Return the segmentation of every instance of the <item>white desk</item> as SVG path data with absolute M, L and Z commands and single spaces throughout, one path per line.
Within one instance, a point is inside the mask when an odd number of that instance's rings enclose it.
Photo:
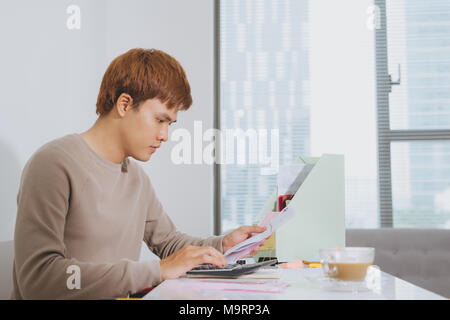
M 206 290 L 199 284 L 200 279 L 182 278 L 174 280 L 166 280 L 146 295 L 143 300 L 191 299 L 200 300 L 206 299 L 255 300 L 276 300 L 280 299 L 291 300 L 355 300 L 432 300 L 440 300 L 445 298 L 393 276 L 373 268 L 362 290 L 353 292 L 327 279 L 319 268 L 306 269 L 283 269 L 279 279 L 201 279 L 203 281 L 234 281 L 241 282 L 246 281 L 250 282 L 257 281 L 280 281 L 290 285 L 280 293 L 270 293 L 216 290 L 212 289 L 210 284 Z

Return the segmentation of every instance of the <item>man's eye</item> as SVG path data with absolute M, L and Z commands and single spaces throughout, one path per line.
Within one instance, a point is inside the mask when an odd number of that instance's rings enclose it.
M 165 121 L 163 120 L 158 119 L 158 123 L 163 123 Z

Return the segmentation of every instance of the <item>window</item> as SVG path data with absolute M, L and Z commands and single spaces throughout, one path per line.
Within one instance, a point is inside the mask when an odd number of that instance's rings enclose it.
M 423 1 L 419 0 L 397 1 L 376 0 L 375 4 L 379 9 L 381 20 L 381 28 L 376 31 L 378 126 L 379 177 L 381 226 L 386 227 L 413 228 L 450 228 L 450 103 L 450 2 L 442 0 Z
M 217 123 L 221 130 L 241 129 L 251 141 L 250 129 L 267 130 L 266 136 L 256 138 L 268 141 L 267 154 L 273 149 L 269 138 L 271 129 L 278 129 L 279 147 L 279 166 L 288 163 L 298 156 L 320 156 L 324 153 L 345 154 L 346 228 L 410 227 L 449 228 L 450 192 L 449 151 L 450 129 L 450 2 L 443 0 L 421 1 L 348 0 L 345 6 L 334 0 L 221 0 L 218 4 L 218 93 L 219 119 Z M 254 223 L 265 201 L 276 187 L 276 175 L 262 165 L 243 162 L 219 165 L 219 234 L 240 225 Z M 256 151 L 247 150 L 247 158 Z
M 246 148 L 240 151 L 237 146 L 237 137 L 233 140 L 227 138 L 228 156 L 235 148 L 239 158 L 245 152 L 245 159 L 239 163 L 236 156 L 232 162 L 220 165 L 221 221 L 221 232 L 226 231 L 243 224 L 252 224 L 256 216 L 275 187 L 277 167 L 294 160 L 296 156 L 310 153 L 310 110 L 308 102 L 308 90 L 309 72 L 307 41 L 307 29 L 308 3 L 304 1 L 260 1 L 222 0 L 220 4 L 220 34 L 220 128 L 222 132 L 229 130 L 240 130 L 244 133 L 249 133 Z M 254 134 L 257 145 L 258 161 L 251 163 L 250 159 L 252 150 L 249 146 L 251 133 Z
M 448 141 L 396 141 L 391 143 L 392 183 L 393 205 L 393 226 L 405 228 L 450 228 L 450 140 Z
M 269 138 L 271 130 L 278 130 L 279 146 L 279 165 L 290 163 L 298 156 L 320 156 L 324 153 L 345 154 L 346 202 L 346 222 L 348 227 L 378 227 L 376 144 L 374 51 L 374 32 L 367 27 L 367 9 L 372 1 L 351 0 L 351 6 L 342 6 L 335 0 L 312 1 L 304 0 L 249 0 L 245 1 L 221 0 L 218 6 L 218 18 L 219 94 L 220 119 L 218 124 L 222 132 L 228 129 L 240 129 L 245 132 L 250 129 L 267 130 L 266 137 L 258 134 L 257 138 L 267 142 L 267 155 L 274 146 Z M 216 232 L 221 233 L 243 224 L 253 224 L 265 201 L 276 187 L 276 172 L 263 171 L 267 167 L 260 163 L 253 165 L 247 163 L 241 164 L 223 164 L 219 165 L 220 225 Z M 252 150 L 248 150 L 247 159 Z

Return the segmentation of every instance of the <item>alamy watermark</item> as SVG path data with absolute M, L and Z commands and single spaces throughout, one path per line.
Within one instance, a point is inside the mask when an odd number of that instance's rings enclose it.
M 81 10 L 79 6 L 74 4 L 70 4 L 66 9 L 66 13 L 69 15 L 66 22 L 66 27 L 70 30 L 81 30 Z M 366 21 L 367 28 L 370 30 L 379 29 L 381 28 L 381 20 L 380 9 L 378 5 L 372 5 L 367 8 L 366 13 L 369 15 Z
M 259 172 L 263 175 L 269 175 L 278 173 L 279 163 L 279 129 L 270 129 L 270 138 L 268 129 L 249 129 L 245 130 L 238 128 L 221 130 L 217 129 L 208 129 L 203 132 L 203 125 L 202 121 L 194 121 L 194 130 L 193 135 L 186 129 L 180 128 L 173 131 L 171 135 L 171 140 L 178 143 L 171 149 L 171 161 L 175 164 L 234 164 L 243 165 L 250 164 L 264 166 Z M 270 150 L 269 147 L 269 138 L 270 140 Z
M 366 13 L 369 15 L 366 21 L 366 25 L 369 30 L 377 30 L 381 28 L 381 15 L 379 6 L 375 5 L 374 5 L 367 7 Z
M 66 25 L 67 29 L 72 30 L 80 30 L 81 28 L 81 10 L 79 6 L 77 5 L 69 5 L 66 10 L 66 13 L 69 15 L 66 21 Z
M 67 278 L 66 285 L 69 290 L 80 289 L 81 289 L 81 271 L 79 266 L 75 265 L 69 265 L 66 270 L 66 273 L 71 275 Z

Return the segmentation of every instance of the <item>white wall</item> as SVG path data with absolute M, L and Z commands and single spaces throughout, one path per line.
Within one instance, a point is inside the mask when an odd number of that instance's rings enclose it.
M 175 57 L 184 67 L 191 85 L 194 103 L 189 111 L 179 113 L 176 128 L 185 127 L 192 131 L 194 120 L 202 120 L 204 129 L 212 127 L 213 119 L 213 2 L 209 0 L 184 1 L 180 0 L 135 0 L 131 1 L 109 0 L 84 1 L 76 0 L 5 1 L 0 14 L 0 37 L 2 44 L 0 55 L 0 91 L 2 95 L 0 126 L 0 241 L 13 239 L 16 210 L 16 199 L 21 171 L 31 154 L 44 143 L 69 133 L 86 131 L 95 121 L 95 103 L 102 76 L 110 61 L 115 57 L 133 47 L 154 48 L 162 49 Z M 167 211 L 181 231 L 197 236 L 210 236 L 213 229 L 213 167 L 206 165 L 175 166 L 170 159 L 171 142 L 160 148 L 148 163 L 142 164 L 149 175 L 160 199 Z M 81 30 L 69 30 L 66 26 L 68 15 L 65 10 L 72 4 L 78 5 L 81 10 Z

